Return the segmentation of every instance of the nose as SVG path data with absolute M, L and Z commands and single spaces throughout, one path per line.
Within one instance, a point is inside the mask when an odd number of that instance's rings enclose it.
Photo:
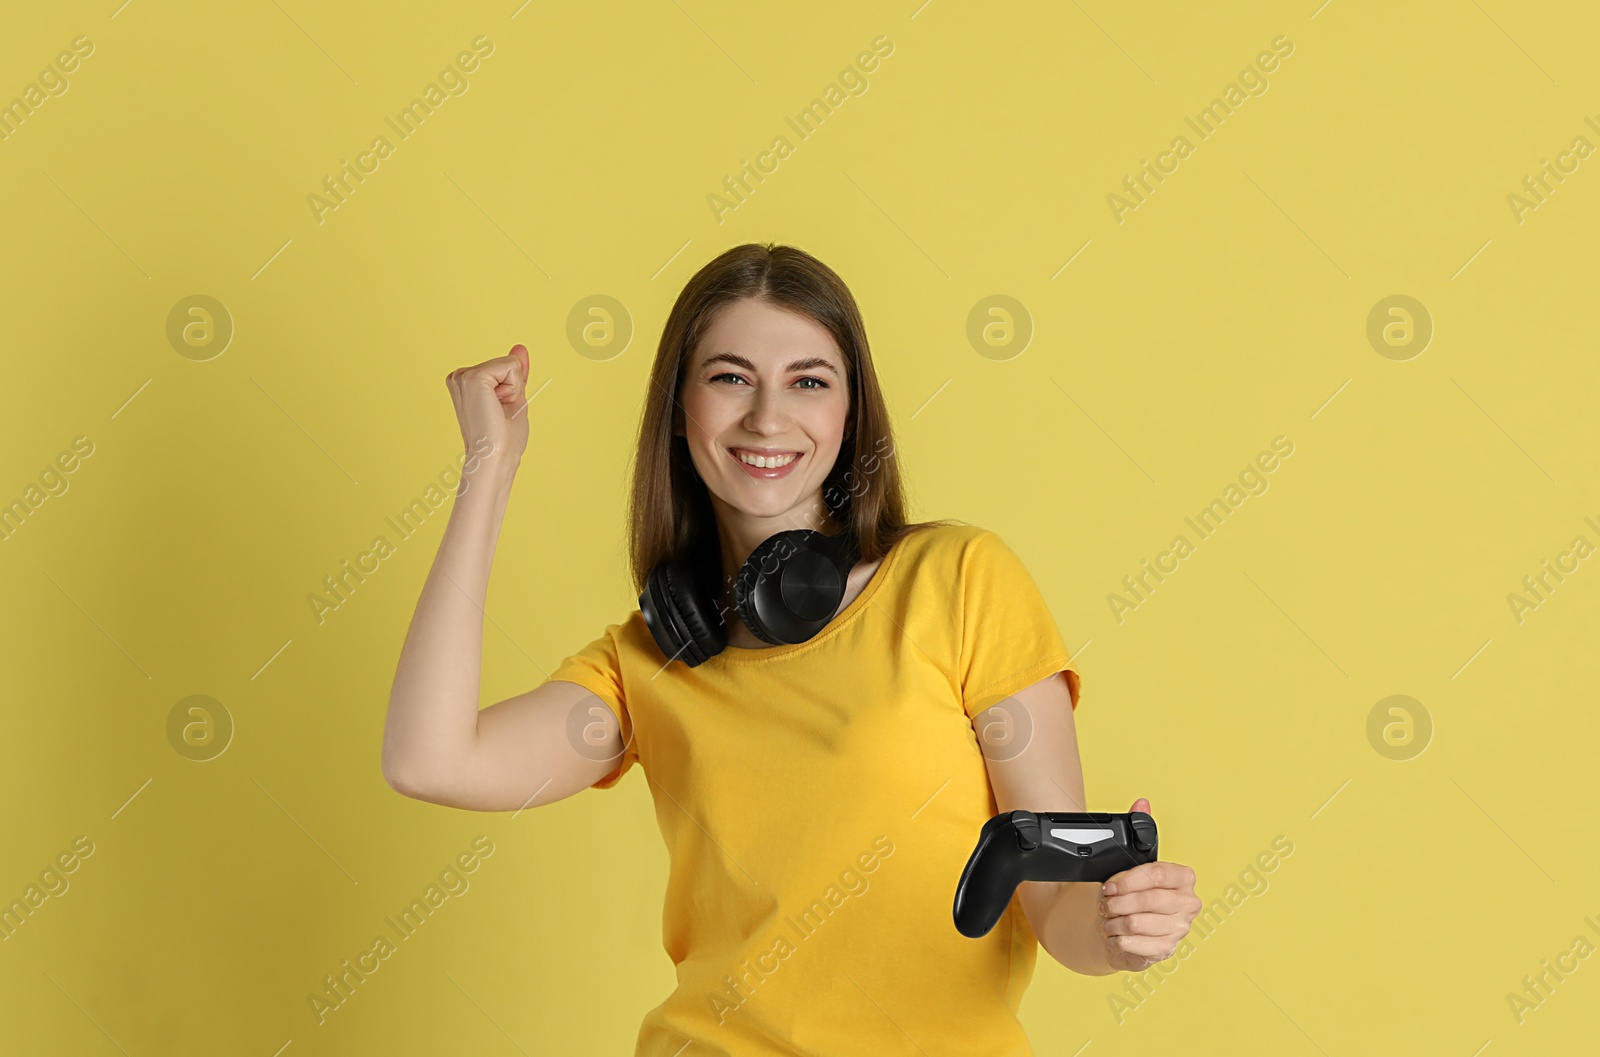
M 757 385 L 743 422 L 744 428 L 753 433 L 767 435 L 780 432 L 784 425 L 784 412 L 782 406 L 783 395 L 780 389 L 765 385 Z

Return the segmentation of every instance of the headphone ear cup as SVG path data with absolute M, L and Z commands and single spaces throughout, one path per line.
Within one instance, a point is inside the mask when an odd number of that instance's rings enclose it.
M 721 652 L 727 645 L 726 627 L 718 617 L 708 612 L 695 585 L 693 569 L 687 562 L 670 562 L 657 567 L 650 575 L 645 594 L 641 596 L 641 608 L 652 633 L 667 660 L 681 659 L 690 667 L 695 667 Z
M 668 586 L 680 617 L 688 635 L 701 656 L 694 666 L 721 652 L 727 646 L 728 638 L 725 624 L 715 610 L 708 607 L 697 587 L 693 568 L 685 563 L 675 563 L 670 567 Z
M 754 550 L 742 567 L 735 588 L 735 603 L 742 621 L 759 638 L 776 646 L 804 642 L 819 632 L 833 616 L 846 591 L 846 576 L 852 562 L 841 563 L 831 553 L 849 543 L 831 538 L 811 530 L 788 530 L 768 538 Z
M 644 589 L 639 596 L 638 603 L 644 622 L 665 657 L 675 656 L 682 645 L 682 636 L 678 629 L 680 624 L 670 616 L 670 600 L 664 586 L 664 566 L 657 566 L 647 577 Z
M 771 609 L 771 603 L 765 600 L 770 597 L 779 597 L 780 593 L 773 590 L 781 578 L 784 561 L 795 553 L 797 546 L 794 531 L 775 534 L 759 544 L 742 565 L 733 587 L 733 597 L 736 610 L 745 626 L 758 638 L 771 644 L 784 644 L 762 618 L 760 609 Z M 758 604 L 758 593 L 763 597 L 764 605 Z M 765 569 L 770 563 L 771 571 Z

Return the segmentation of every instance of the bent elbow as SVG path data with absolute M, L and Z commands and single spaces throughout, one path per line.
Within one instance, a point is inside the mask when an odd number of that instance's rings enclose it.
M 383 776 L 387 784 L 393 791 L 412 799 L 423 799 L 423 788 L 409 772 L 385 765 L 382 770 Z
M 381 770 L 384 780 L 392 790 L 411 799 L 427 799 L 437 784 L 411 762 L 405 760 L 386 746 L 381 761 Z

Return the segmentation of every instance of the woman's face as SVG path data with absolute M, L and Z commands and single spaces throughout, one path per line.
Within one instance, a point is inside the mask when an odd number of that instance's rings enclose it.
M 755 524 L 747 527 L 761 537 L 790 528 L 820 526 L 826 517 L 821 488 L 838 455 L 850 410 L 845 358 L 826 329 L 808 317 L 763 300 L 748 298 L 723 306 L 689 359 L 680 391 L 684 433 L 694 466 L 709 490 L 719 518 L 742 515 L 754 519 L 776 519 L 776 524 Z

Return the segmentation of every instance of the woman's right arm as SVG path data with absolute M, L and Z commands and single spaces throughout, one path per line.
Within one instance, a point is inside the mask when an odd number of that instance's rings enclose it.
M 574 709 L 600 702 L 592 692 L 572 682 L 552 681 L 479 711 L 483 620 L 488 580 L 506 506 L 528 434 L 526 410 L 527 349 L 518 344 L 509 355 L 455 371 L 447 377 L 467 453 L 456 498 L 435 560 L 425 583 L 401 653 L 389 701 L 383 739 L 382 772 L 389 785 L 406 796 L 443 805 L 485 811 L 514 810 L 557 801 L 586 788 L 616 768 L 628 733 L 616 727 L 616 717 L 602 703 L 600 711 L 612 726 L 603 742 L 610 746 L 609 759 L 596 760 L 593 747 L 583 752 L 569 741 L 568 717 Z

